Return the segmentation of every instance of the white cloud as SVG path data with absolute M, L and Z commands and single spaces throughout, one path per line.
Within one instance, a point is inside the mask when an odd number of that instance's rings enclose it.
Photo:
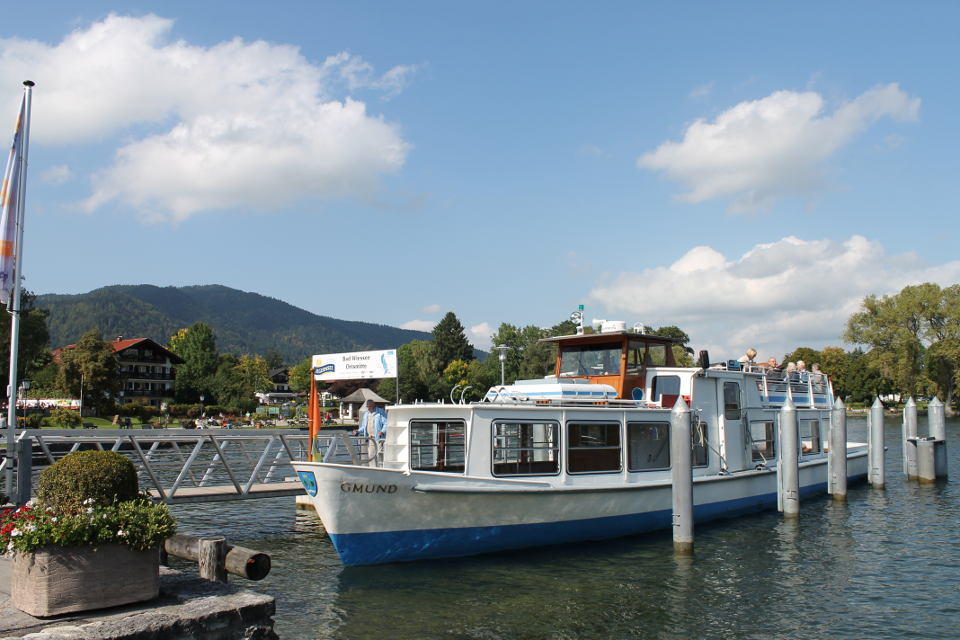
M 420 309 L 419 313 L 427 315 L 435 314 L 441 311 L 441 306 L 438 304 L 430 304 L 421 309 Z
M 57 44 L 0 38 L 0 79 L 9 85 L 26 77 L 36 79 L 32 134 L 36 142 L 60 144 L 98 141 L 124 134 L 125 141 L 115 154 L 113 165 L 94 175 L 94 190 L 84 207 L 91 211 L 113 201 L 133 206 L 147 219 L 180 221 L 200 211 L 244 206 L 265 211 L 299 199 L 364 194 L 374 187 L 379 176 L 400 169 L 410 148 L 396 126 L 367 113 L 364 102 L 336 96 L 364 88 L 394 94 L 404 87 L 413 69 L 402 65 L 378 77 L 367 62 L 344 51 L 316 65 L 302 56 L 296 47 L 235 39 L 204 47 L 168 39 L 174 21 L 152 15 L 134 17 L 112 16 L 70 34 Z
M 713 89 L 714 83 L 710 82 L 698 86 L 693 89 L 690 93 L 688 97 L 691 99 L 701 99 L 709 96 Z
M 41 173 L 39 177 L 41 181 L 48 184 L 57 185 L 62 184 L 72 179 L 73 174 L 68 165 L 58 165 L 49 168 Z
M 431 332 L 436 325 L 438 321 L 429 320 L 415 319 L 406 322 L 400 325 L 400 328 L 427 332 Z
M 602 157 L 608 154 L 603 148 L 596 145 L 585 144 L 580 146 L 577 152 L 581 155 L 592 157 Z
M 921 100 L 909 97 L 896 83 L 875 87 L 828 113 L 824 113 L 824 99 L 815 92 L 778 91 L 760 100 L 740 103 L 722 113 L 712 123 L 700 118 L 687 128 L 682 141 L 668 141 L 638 159 L 639 168 L 663 171 L 672 179 L 686 186 L 688 190 L 678 196 L 679 200 L 695 203 L 718 199 L 730 199 L 729 211 L 747 212 L 765 209 L 781 198 L 793 195 L 809 195 L 827 186 L 828 180 L 821 164 L 856 135 L 880 118 L 887 117 L 902 121 L 916 120 Z
M 477 348 L 483 350 L 489 350 L 492 344 L 492 337 L 495 332 L 488 322 L 483 322 L 470 327 L 469 330 L 471 337 L 470 342 Z
M 629 325 L 636 321 L 655 326 L 678 325 L 690 335 L 695 349 L 710 348 L 714 360 L 741 355 L 746 348 L 753 346 L 765 354 L 779 357 L 799 346 L 820 347 L 840 344 L 847 317 L 858 310 L 864 296 L 896 293 L 905 286 L 929 281 L 945 285 L 960 281 L 960 261 L 931 266 L 913 253 L 889 254 L 881 244 L 856 235 L 842 242 L 827 240 L 806 241 L 793 237 L 755 246 L 738 258 L 730 259 L 711 247 L 696 246 L 671 265 L 647 269 L 640 273 L 624 273 L 591 291 L 591 299 L 613 313 L 625 314 Z

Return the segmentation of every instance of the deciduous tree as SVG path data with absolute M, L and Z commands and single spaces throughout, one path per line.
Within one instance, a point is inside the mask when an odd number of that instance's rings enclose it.
M 907 395 L 936 391 L 943 395 L 948 411 L 952 412 L 953 395 L 960 373 L 960 284 L 943 289 L 931 282 L 918 285 L 905 287 L 897 295 L 879 297 L 871 295 L 864 299 L 861 311 L 849 317 L 845 337 L 848 341 L 869 346 L 868 361 L 900 394 Z
M 57 382 L 60 389 L 71 397 L 80 397 L 82 378 L 83 400 L 84 406 L 94 406 L 100 411 L 106 411 L 113 406 L 113 396 L 122 389 L 122 381 L 119 369 L 119 360 L 110 342 L 104 341 L 98 330 L 91 330 L 84 334 L 73 348 L 65 349 L 61 352 Z
M 47 311 L 33 306 L 36 296 L 24 289 L 21 293 L 21 314 L 18 361 L 18 380 L 33 378 L 35 372 L 49 364 L 49 334 L 47 324 Z M 8 366 L 10 354 L 11 315 L 4 308 L 0 316 L 0 362 L 5 363 L 0 369 L 0 389 L 5 389 L 9 383 L 9 371 Z
M 201 394 L 210 395 L 213 390 L 213 379 L 219 364 L 215 335 L 211 327 L 202 322 L 196 322 L 191 327 L 182 329 L 169 338 L 169 349 L 186 361 L 177 368 L 175 387 L 175 394 L 178 402 L 191 403 L 198 402 Z

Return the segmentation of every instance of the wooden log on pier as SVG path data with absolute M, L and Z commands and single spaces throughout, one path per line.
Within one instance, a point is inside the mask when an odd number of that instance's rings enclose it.
M 239 576 L 251 580 L 261 580 L 269 574 L 271 567 L 271 559 L 269 554 L 229 544 L 224 541 L 223 545 L 222 566 L 226 573 Z M 215 545 L 202 545 L 204 539 L 182 534 L 177 534 L 165 540 L 164 549 L 167 553 L 184 559 L 201 563 L 201 576 L 212 579 L 204 573 L 203 565 L 208 565 L 213 562 L 214 556 L 221 557 Z M 204 555 L 208 556 L 206 562 L 201 561 Z M 213 575 L 219 574 L 215 567 Z M 206 555 L 201 548 L 205 547 Z

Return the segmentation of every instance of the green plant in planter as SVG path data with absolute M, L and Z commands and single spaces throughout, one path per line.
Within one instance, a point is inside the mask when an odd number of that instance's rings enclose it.
M 77 546 L 116 543 L 126 545 L 136 551 L 156 548 L 176 531 L 175 522 L 165 504 L 152 502 L 146 495 L 139 493 L 136 470 L 130 461 L 118 453 L 102 451 L 84 451 L 69 454 L 40 474 L 36 501 L 17 509 L 6 509 L 0 512 L 0 550 L 32 552 L 46 546 Z
M 57 511 L 77 509 L 91 499 L 95 505 L 104 506 L 120 501 L 131 500 L 139 496 L 139 485 L 135 467 L 127 458 L 117 452 L 92 450 L 71 453 L 44 470 L 39 476 L 36 495 L 38 502 Z

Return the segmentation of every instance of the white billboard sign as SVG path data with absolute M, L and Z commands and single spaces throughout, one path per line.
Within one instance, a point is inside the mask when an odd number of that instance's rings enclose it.
M 312 361 L 313 372 L 316 380 L 321 381 L 327 381 L 357 379 L 397 378 L 397 362 L 396 349 L 391 350 L 314 355 Z

